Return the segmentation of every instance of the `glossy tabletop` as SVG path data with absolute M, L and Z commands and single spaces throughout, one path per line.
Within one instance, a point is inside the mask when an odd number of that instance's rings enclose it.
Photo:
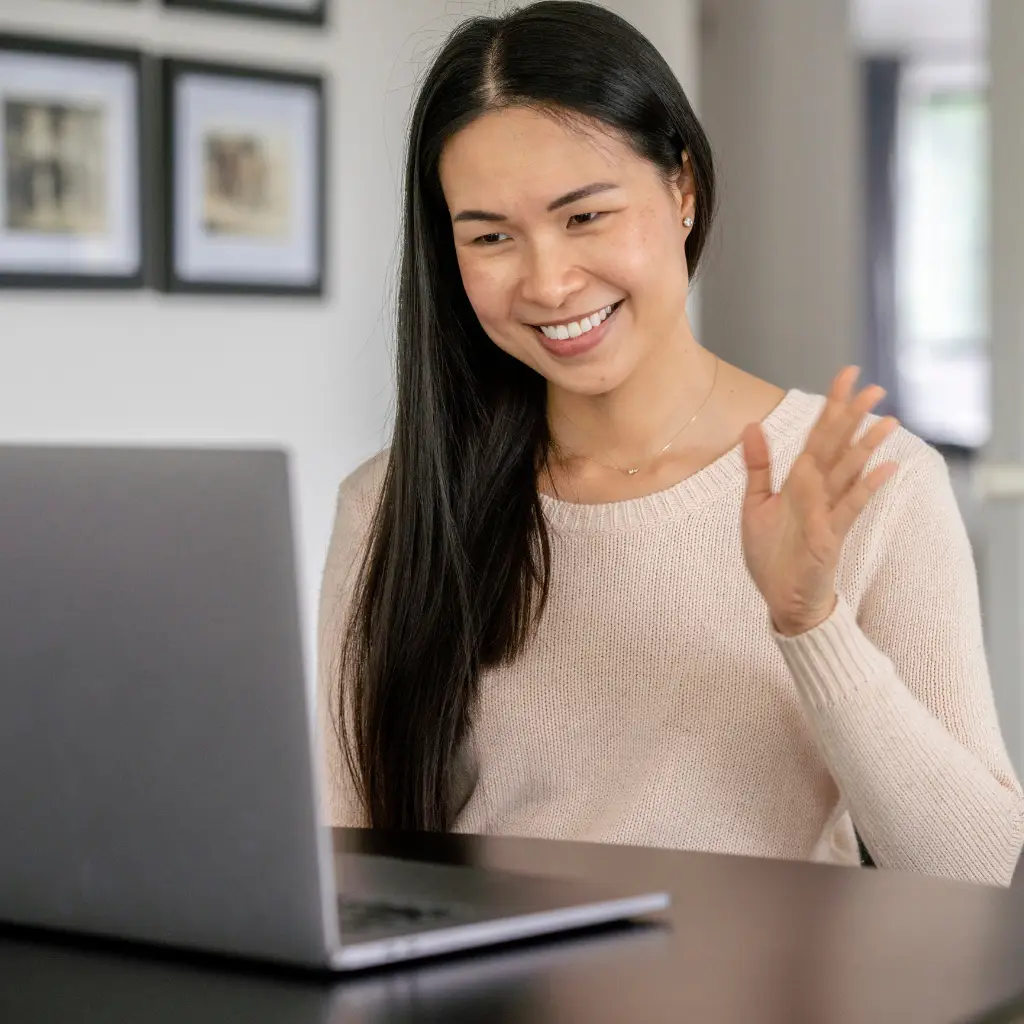
M 223 962 L 0 932 L 0 1022 L 76 1021 L 85 1024 L 164 1021 L 323 1024 L 330 1022 L 485 1022 L 489 1024 L 720 1021 L 824 1024 L 834 1022 L 1024 1021 L 1011 1007 L 1024 989 L 1024 889 L 1001 890 L 892 873 L 690 853 L 515 839 L 443 836 L 388 836 L 355 830 L 338 830 L 337 848 L 667 889 L 673 894 L 673 909 L 652 926 L 619 928 L 339 979 Z

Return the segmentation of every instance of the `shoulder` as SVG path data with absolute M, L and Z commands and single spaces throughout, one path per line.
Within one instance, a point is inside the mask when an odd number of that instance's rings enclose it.
M 946 460 L 937 450 L 919 437 L 901 426 L 894 431 L 873 454 L 866 468 L 866 472 L 883 463 L 896 463 L 897 471 L 872 498 L 854 529 L 860 526 L 863 533 L 874 534 L 881 548 L 891 553 L 898 550 L 904 555 L 917 551 L 917 558 L 933 558 L 940 552 L 947 554 L 954 550 L 960 555 L 967 555 L 970 547 L 958 500 L 954 492 Z
M 373 518 L 379 503 L 387 467 L 388 451 L 384 450 L 361 464 L 343 479 L 338 489 L 334 522 L 329 542 L 324 572 L 323 585 L 325 589 L 336 590 L 341 581 L 347 580 L 366 545 Z
M 362 463 L 342 480 L 338 489 L 337 502 L 337 518 L 368 524 L 379 502 L 388 465 L 389 449 L 385 449 Z

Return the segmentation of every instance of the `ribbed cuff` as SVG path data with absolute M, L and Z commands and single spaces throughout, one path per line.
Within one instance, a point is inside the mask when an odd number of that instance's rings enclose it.
M 1009 884 L 1020 848 L 1023 803 L 1016 786 L 1002 784 L 977 755 L 957 741 L 947 727 L 904 686 L 889 658 L 879 651 L 859 627 L 852 609 L 840 598 L 832 615 L 817 627 L 793 638 L 772 633 L 786 662 L 825 761 L 847 803 L 855 824 L 879 865 L 999 885 Z
M 773 630 L 773 636 L 799 690 L 815 709 L 824 709 L 855 693 L 874 680 L 890 676 L 894 671 L 891 661 L 875 647 L 860 629 L 853 611 L 840 595 L 836 607 L 830 617 L 813 629 L 796 636 L 785 636 Z

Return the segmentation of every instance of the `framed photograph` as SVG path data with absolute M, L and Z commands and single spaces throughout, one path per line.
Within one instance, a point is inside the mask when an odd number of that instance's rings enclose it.
M 252 16 L 319 26 L 325 24 L 327 0 L 163 0 L 167 7 L 208 11 L 216 13 Z
M 143 59 L 138 52 L 0 34 L 0 287 L 140 287 L 143 283 L 141 96 Z
M 323 290 L 325 242 L 324 90 L 320 77 L 169 59 L 163 62 L 164 194 L 165 249 L 162 285 L 169 291 L 321 295 Z

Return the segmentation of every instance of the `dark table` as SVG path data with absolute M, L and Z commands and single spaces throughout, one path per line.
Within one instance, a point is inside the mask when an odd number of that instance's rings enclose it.
M 529 840 L 447 836 L 389 836 L 354 830 L 336 832 L 338 848 L 587 879 L 626 881 L 672 891 L 674 908 L 655 926 L 617 928 L 338 980 L 199 958 L 184 958 L 104 945 L 45 940 L 24 933 L 0 932 L 0 1022 L 74 1021 L 78 1024 L 179 1024 L 326 1024 L 330 1022 L 486 1022 L 490 1024 L 720 1021 L 824 1024 L 853 1022 L 1024 1021 L 1012 1002 L 1024 991 L 1024 889 L 999 890 L 893 873 L 700 854 Z

